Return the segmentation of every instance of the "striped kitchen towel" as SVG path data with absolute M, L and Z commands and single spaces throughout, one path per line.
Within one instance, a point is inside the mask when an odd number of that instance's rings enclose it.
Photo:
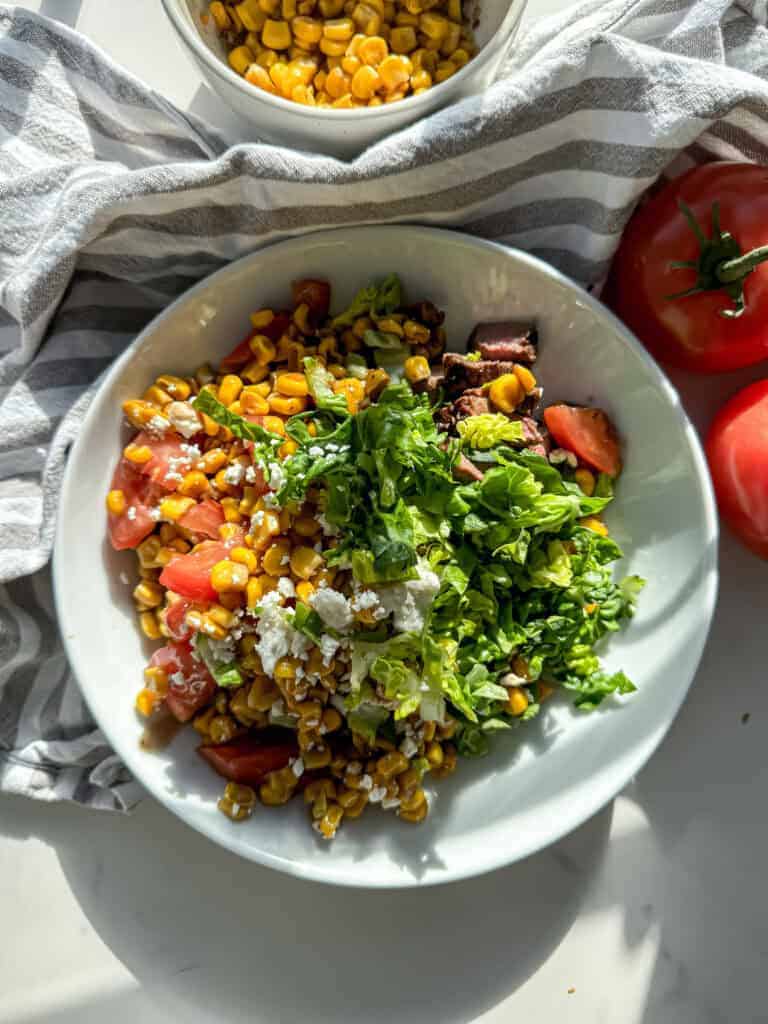
M 257 144 L 228 147 L 216 134 L 142 85 L 78 35 L 63 27 L 15 8 L 0 7 L 0 582 L 0 731 L 0 788 L 45 799 L 70 799 L 100 808 L 127 809 L 141 794 L 92 721 L 67 668 L 52 610 L 48 569 L 58 492 L 67 452 L 99 376 L 154 314 L 201 277 L 257 247 L 299 232 L 348 224 L 407 221 L 449 226 L 518 246 L 551 262 L 586 286 L 603 278 L 626 220 L 643 191 L 659 176 L 714 157 L 768 161 L 768 41 L 765 0 L 612 0 L 589 3 L 540 24 L 521 39 L 503 78 L 483 95 L 435 115 L 347 164 Z

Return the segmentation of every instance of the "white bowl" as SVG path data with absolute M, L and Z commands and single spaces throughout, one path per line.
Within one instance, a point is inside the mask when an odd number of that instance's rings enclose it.
M 240 260 L 198 284 L 153 321 L 110 370 L 92 403 L 71 453 L 61 498 L 54 562 L 56 603 L 68 656 L 93 714 L 119 755 L 154 796 L 193 827 L 240 855 L 301 877 L 355 886 L 405 886 L 436 883 L 477 874 L 529 855 L 580 824 L 613 797 L 650 756 L 672 721 L 693 677 L 706 638 L 716 594 L 716 514 L 700 445 L 672 387 L 643 349 L 604 307 L 549 266 L 520 252 L 452 232 L 410 226 L 353 228 L 315 234 L 279 243 Z M 292 279 L 322 275 L 333 283 L 334 308 L 342 308 L 359 286 L 395 269 L 412 298 L 428 297 L 446 311 L 451 346 L 460 349 L 477 321 L 506 318 L 537 321 L 541 333 L 537 375 L 550 398 L 599 403 L 609 411 L 626 442 L 626 465 L 607 522 L 627 555 L 619 571 L 640 573 L 648 579 L 635 620 L 605 646 L 608 667 L 623 667 L 637 683 L 639 692 L 592 714 L 576 713 L 567 702 L 554 701 L 537 720 L 496 740 L 487 759 L 460 762 L 456 775 L 433 786 L 429 819 L 416 828 L 374 808 L 344 827 L 332 844 L 323 843 L 309 827 L 305 807 L 298 800 L 279 810 L 260 808 L 248 822 L 234 825 L 215 808 L 223 783 L 194 751 L 197 734 L 185 728 L 165 751 L 151 755 L 138 749 L 142 727 L 132 707 L 149 651 L 138 632 L 129 586 L 120 581 L 121 570 L 134 578 L 134 554 L 113 552 L 105 539 L 104 499 L 113 467 L 126 437 L 120 402 L 141 392 L 160 371 L 187 373 L 206 360 L 217 361 L 241 338 L 250 310 L 285 302 Z
M 355 156 L 378 140 L 463 97 L 481 92 L 494 81 L 516 35 L 527 0 L 482 0 L 476 37 L 481 52 L 452 77 L 423 93 L 392 104 L 379 107 L 344 110 L 311 108 L 274 96 L 251 85 L 231 69 L 227 61 L 227 52 L 211 19 L 206 26 L 200 18 L 208 9 L 208 0 L 162 0 L 164 8 L 179 38 L 207 82 L 233 109 L 254 126 L 254 137 L 279 144 L 347 159 Z

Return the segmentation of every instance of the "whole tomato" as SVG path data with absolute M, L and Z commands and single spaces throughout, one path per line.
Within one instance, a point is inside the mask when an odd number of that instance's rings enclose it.
M 697 167 L 664 187 L 635 213 L 624 233 L 613 266 L 606 298 L 609 304 L 659 361 L 690 371 L 710 373 L 741 368 L 768 358 L 768 262 L 768 208 L 768 168 L 753 164 L 719 162 Z
M 712 424 L 706 442 L 706 451 L 714 487 L 722 517 L 752 551 L 768 560 L 768 380 L 761 380 L 741 390 L 722 407 Z

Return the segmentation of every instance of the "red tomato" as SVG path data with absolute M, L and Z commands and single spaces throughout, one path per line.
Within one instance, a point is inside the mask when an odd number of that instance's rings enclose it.
M 219 526 L 223 525 L 225 521 L 224 511 L 220 503 L 210 498 L 206 498 L 189 509 L 179 520 L 179 525 L 195 533 L 202 534 L 212 539 L 219 539 Z
M 291 757 L 298 756 L 298 746 L 293 742 L 286 742 L 265 744 L 252 736 L 246 736 L 229 743 L 199 747 L 198 751 L 204 759 L 208 761 L 217 773 L 228 779 L 241 784 L 254 785 L 260 784 L 268 773 L 286 767 Z
M 314 323 L 318 323 L 327 317 L 330 307 L 331 291 L 330 284 L 325 281 L 314 279 L 303 279 L 292 283 L 292 300 L 295 308 L 305 303 L 309 308 L 310 316 Z
M 159 439 L 145 432 L 140 432 L 131 442 L 138 446 L 147 446 L 153 451 L 153 458 L 139 467 L 142 474 L 148 477 L 154 483 L 169 491 L 175 491 L 179 482 L 178 475 L 187 472 L 191 465 L 191 461 L 187 455 L 182 449 L 182 445 L 189 443 L 173 433 Z M 172 466 L 171 459 L 184 461 Z M 169 480 L 168 474 L 173 474 Z
M 218 596 L 210 582 L 210 572 L 214 565 L 228 557 L 229 547 L 222 542 L 206 541 L 193 551 L 172 559 L 164 568 L 159 579 L 161 585 L 178 594 L 194 601 L 214 601 Z
M 185 617 L 192 604 L 189 600 L 180 597 L 170 604 L 163 613 L 164 621 L 172 639 L 177 640 L 184 640 L 189 634 L 189 628 L 185 622 Z
M 221 370 L 228 372 L 242 366 L 253 358 L 249 345 L 249 341 L 255 333 L 263 334 L 271 340 L 277 342 L 290 326 L 291 318 L 289 313 L 277 312 L 270 323 L 264 327 L 260 327 L 257 331 L 253 330 L 237 345 L 233 351 L 221 361 Z
M 625 231 L 613 265 L 606 300 L 658 360 L 688 370 L 708 373 L 741 368 L 768 358 L 768 263 L 761 263 L 743 277 L 744 312 L 736 317 L 727 314 L 736 311 L 736 300 L 722 288 L 723 263 L 742 252 L 746 254 L 768 244 L 768 168 L 754 164 L 712 163 L 695 168 L 669 184 L 637 210 Z M 703 247 L 678 204 L 685 203 L 708 240 L 714 235 L 713 205 L 718 204 L 721 230 L 734 236 L 730 242 L 722 238 Z M 697 268 L 675 268 L 675 262 L 691 261 L 697 264 L 702 254 L 707 262 L 706 290 L 686 297 L 669 298 L 697 285 Z
M 152 532 L 156 524 L 155 520 L 151 518 L 149 510 L 157 501 L 158 489 L 123 457 L 116 467 L 111 483 L 111 489 L 123 491 L 127 504 L 127 510 L 120 515 L 108 514 L 108 529 L 111 543 L 114 549 L 119 550 L 135 547 Z M 134 509 L 129 517 L 128 509 Z
M 768 559 L 768 379 L 754 383 L 740 391 L 722 407 L 712 424 L 706 442 L 706 451 L 713 483 L 722 517 L 749 548 L 761 557 Z
M 621 470 L 620 442 L 612 423 L 601 409 L 557 404 L 544 409 L 544 421 L 549 431 L 558 445 L 575 453 L 579 459 L 591 467 L 616 478 Z
M 200 710 L 209 703 L 216 689 L 216 684 L 202 661 L 198 661 L 193 657 L 191 646 L 188 641 L 170 643 L 153 654 L 150 664 L 154 667 L 161 667 L 169 676 L 169 684 L 165 703 L 173 715 L 181 722 L 187 722 Z M 183 679 L 173 678 L 180 673 Z

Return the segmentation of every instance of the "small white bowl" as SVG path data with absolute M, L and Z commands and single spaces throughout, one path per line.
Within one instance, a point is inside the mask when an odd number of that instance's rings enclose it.
M 68 657 L 90 707 L 111 744 L 146 788 L 184 821 L 235 853 L 298 876 L 345 885 L 387 887 L 431 884 L 474 875 L 527 856 L 579 825 L 612 798 L 645 763 L 670 725 L 693 677 L 707 634 L 716 594 L 716 512 L 699 442 L 673 388 L 641 346 L 603 306 L 549 266 L 522 253 L 456 233 L 416 226 L 348 228 L 291 239 L 243 258 L 198 284 L 156 318 L 113 366 L 94 399 L 70 455 L 60 503 L 54 562 L 56 604 Z M 122 400 L 140 394 L 159 372 L 189 373 L 200 363 L 222 357 L 240 338 L 253 308 L 285 304 L 292 279 L 320 275 L 333 283 L 333 308 L 342 308 L 362 284 L 397 270 L 411 299 L 429 298 L 446 310 L 450 347 L 461 350 L 475 322 L 506 318 L 539 323 L 541 354 L 535 370 L 550 400 L 592 401 L 607 408 L 625 441 L 626 466 L 607 522 L 627 554 L 619 572 L 636 572 L 649 579 L 635 619 L 605 646 L 608 668 L 623 667 L 639 686 L 638 692 L 591 714 L 576 713 L 567 701 L 554 700 L 536 721 L 496 738 L 487 759 L 461 761 L 456 774 L 431 788 L 431 815 L 417 828 L 375 808 L 343 827 L 332 844 L 323 843 L 311 829 L 301 800 L 277 810 L 259 807 L 250 821 L 234 825 L 215 808 L 224 783 L 195 752 L 197 733 L 185 728 L 165 751 L 151 754 L 139 750 L 142 726 L 132 706 L 151 648 L 140 637 L 130 595 L 136 566 L 133 552 L 114 553 L 106 541 L 104 500 L 113 467 L 127 438 L 121 410 Z
M 165 11 L 180 39 L 207 82 L 233 109 L 254 126 L 254 136 L 278 144 L 346 159 L 352 158 L 380 139 L 466 96 L 481 92 L 493 82 L 514 41 L 528 0 L 481 0 L 479 24 L 475 34 L 481 52 L 451 78 L 419 95 L 379 107 L 344 110 L 312 108 L 271 95 L 247 82 L 229 67 L 226 50 L 211 18 L 205 25 L 200 17 L 208 10 L 207 0 L 162 0 Z

